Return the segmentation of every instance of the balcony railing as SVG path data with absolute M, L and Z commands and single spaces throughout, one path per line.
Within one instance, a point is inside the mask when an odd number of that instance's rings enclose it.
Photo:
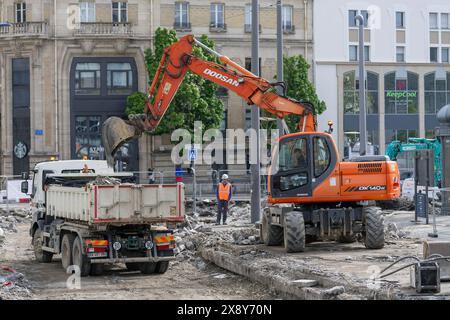
M 294 34 L 295 32 L 295 26 L 293 25 L 287 25 L 283 26 L 283 33 L 288 34 Z
M 251 33 L 252 31 L 252 25 L 250 24 L 246 24 L 245 23 L 244 28 L 245 33 Z M 260 23 L 259 25 L 259 33 L 263 32 L 262 31 L 262 27 Z
M 180 23 L 179 22 L 175 22 L 174 25 L 174 29 L 178 31 L 191 31 L 191 23 L 186 22 Z
M 106 36 L 111 35 L 115 36 L 120 35 L 132 35 L 132 23 L 113 23 L 115 22 L 107 23 L 99 22 L 89 23 L 85 23 L 81 22 L 75 30 L 75 35 L 84 35 L 82 36 L 91 35 Z
M 210 32 L 226 32 L 227 30 L 227 25 L 224 23 L 215 24 L 217 23 L 211 23 L 209 28 Z
M 48 26 L 47 22 L 24 22 L 22 23 L 0 23 L 0 37 L 21 36 L 48 36 Z

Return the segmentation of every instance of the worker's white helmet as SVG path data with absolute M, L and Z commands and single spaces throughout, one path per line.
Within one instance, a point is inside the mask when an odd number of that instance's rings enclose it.
M 228 180 L 229 178 L 230 177 L 226 174 L 223 174 L 222 176 L 222 180 Z

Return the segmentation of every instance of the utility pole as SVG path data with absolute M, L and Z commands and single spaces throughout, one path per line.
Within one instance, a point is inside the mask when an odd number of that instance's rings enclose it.
M 366 155 L 367 138 L 366 121 L 366 110 L 365 87 L 365 80 L 364 59 L 365 61 L 364 52 L 364 17 L 360 14 L 356 15 L 356 19 L 359 23 L 359 106 L 360 116 L 359 120 L 360 138 L 360 156 Z
M 279 82 L 283 81 L 284 76 L 283 75 L 283 41 L 282 18 L 282 0 L 277 0 L 277 81 Z M 280 138 L 284 134 L 283 129 L 283 120 L 277 117 L 277 127 Z M 279 96 L 284 94 L 282 87 L 278 86 L 277 89 Z
M 256 136 L 256 159 L 256 163 L 251 164 L 251 223 L 255 223 L 260 220 L 261 205 L 260 198 L 261 200 L 260 157 L 260 113 L 259 108 L 255 105 L 251 105 L 251 121 L 252 129 L 255 130 Z M 252 43 L 251 72 L 259 77 L 259 5 L 258 0 L 252 0 Z M 250 145 L 250 150 L 253 148 Z

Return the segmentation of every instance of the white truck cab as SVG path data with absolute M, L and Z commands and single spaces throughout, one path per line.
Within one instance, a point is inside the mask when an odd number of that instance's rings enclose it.
M 106 161 L 98 160 L 62 160 L 60 161 L 53 161 L 37 163 L 33 171 L 32 198 L 32 202 L 38 205 L 44 203 L 45 199 L 44 182 L 46 177 L 51 174 L 54 175 L 73 173 L 71 174 L 78 174 L 83 173 L 83 170 L 92 173 L 106 175 L 115 175 L 113 168 L 109 167 L 108 166 Z

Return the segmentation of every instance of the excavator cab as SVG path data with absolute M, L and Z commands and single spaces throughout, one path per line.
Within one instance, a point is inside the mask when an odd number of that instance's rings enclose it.
M 271 198 L 294 198 L 299 199 L 312 196 L 315 188 L 328 178 L 335 168 L 338 162 L 336 148 L 331 136 L 327 133 L 313 132 L 291 134 L 281 137 L 279 141 L 278 149 L 274 151 L 270 177 L 269 190 Z

